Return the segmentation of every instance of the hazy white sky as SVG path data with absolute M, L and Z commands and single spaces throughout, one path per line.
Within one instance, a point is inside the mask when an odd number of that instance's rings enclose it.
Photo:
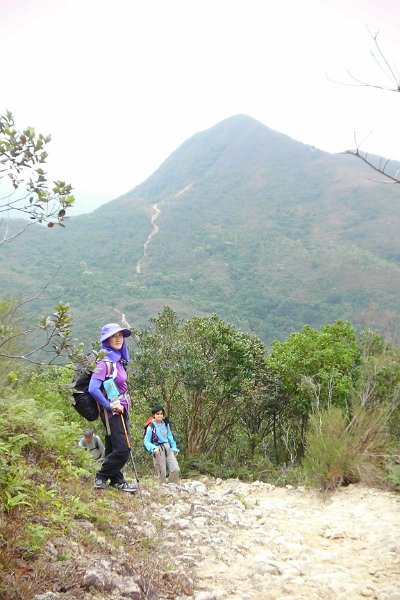
M 348 70 L 364 82 L 394 87 L 394 83 L 384 76 L 371 55 L 374 48 L 372 37 L 379 29 L 379 45 L 398 76 L 400 68 L 400 0 L 0 0 L 0 34 L 1 78 L 0 113 L 11 109 L 20 128 L 31 125 L 44 134 L 52 133 L 48 171 L 50 177 L 72 182 L 78 203 L 83 209 L 117 197 L 144 181 L 186 139 L 234 114 L 248 114 L 276 131 L 329 152 L 338 152 L 354 146 L 354 130 L 366 150 L 400 160 L 400 94 L 342 84 L 352 82 Z

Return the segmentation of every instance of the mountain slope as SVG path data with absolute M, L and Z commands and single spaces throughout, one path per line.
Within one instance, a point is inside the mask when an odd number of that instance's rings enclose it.
M 266 343 L 283 338 L 306 323 L 316 326 L 340 318 L 348 318 L 357 324 L 366 310 L 376 305 L 379 319 L 384 310 L 399 311 L 400 275 L 399 271 L 400 243 L 396 235 L 400 222 L 399 188 L 371 180 L 373 175 L 366 165 L 351 155 L 332 155 L 295 141 L 270 129 L 248 116 L 238 114 L 192 137 L 170 155 L 155 173 L 134 190 L 86 215 L 71 220 L 66 229 L 57 231 L 34 228 L 0 251 L 0 267 L 6 282 L 2 290 L 26 294 L 39 289 L 38 283 L 49 282 L 46 294 L 72 303 L 78 337 L 95 336 L 103 321 L 119 319 L 113 309 L 123 312 L 132 324 L 142 326 L 167 304 L 184 317 L 197 313 L 217 312 L 224 318 L 262 337 Z

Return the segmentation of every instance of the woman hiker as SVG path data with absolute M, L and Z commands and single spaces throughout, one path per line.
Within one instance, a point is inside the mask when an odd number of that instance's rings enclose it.
M 109 323 L 102 328 L 100 337 L 101 347 L 105 352 L 105 357 L 98 362 L 89 384 L 88 391 L 104 410 L 100 410 L 100 416 L 106 429 L 105 440 L 105 458 L 100 469 L 96 472 L 94 487 L 98 489 L 106 489 L 108 481 L 111 487 L 118 488 L 123 491 L 133 493 L 137 492 L 137 486 L 131 485 L 125 480 L 122 469 L 128 460 L 130 455 L 129 418 L 130 398 L 127 392 L 127 373 L 123 365 L 129 361 L 129 354 L 125 339 L 131 335 L 130 330 L 115 323 Z M 111 380 L 107 377 L 109 372 L 116 387 L 116 397 L 111 401 L 103 394 L 102 390 Z

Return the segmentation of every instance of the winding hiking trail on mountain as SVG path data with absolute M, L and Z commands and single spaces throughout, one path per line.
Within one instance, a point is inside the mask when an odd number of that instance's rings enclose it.
M 136 273 L 139 274 L 143 271 L 141 265 L 143 260 L 147 255 L 147 249 L 153 237 L 158 233 L 159 229 L 158 224 L 157 226 L 156 221 L 159 217 L 161 213 L 159 206 L 162 202 L 153 204 L 153 212 L 151 218 L 151 223 L 152 229 L 145 242 L 143 246 L 143 254 L 141 258 L 137 262 L 136 269 Z M 191 189 L 192 185 L 191 183 L 184 188 L 175 194 L 173 198 L 177 198 L 183 194 L 187 191 Z
M 156 224 L 156 220 L 157 220 L 161 212 L 157 203 L 153 204 L 153 213 L 151 217 L 151 223 L 152 229 L 143 246 L 143 253 L 142 257 L 138 261 L 136 267 L 136 273 L 139 274 L 141 273 L 141 263 L 143 259 L 147 256 L 147 248 L 152 239 L 158 232 L 159 228 Z

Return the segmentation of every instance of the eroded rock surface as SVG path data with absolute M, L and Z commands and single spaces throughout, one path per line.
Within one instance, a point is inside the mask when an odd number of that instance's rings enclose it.
M 124 506 L 117 505 L 119 499 L 110 500 L 118 511 L 123 511 L 126 518 L 115 530 L 113 539 L 105 537 L 89 522 L 81 521 L 82 536 L 90 536 L 94 543 L 92 555 L 75 543 L 62 539 L 46 547 L 49 560 L 59 571 L 59 585 L 40 595 L 32 595 L 28 600 L 122 600 L 126 598 L 141 600 L 324 600 L 373 598 L 379 600 L 400 600 L 400 495 L 353 485 L 326 496 L 300 488 L 279 488 L 260 482 L 248 484 L 235 480 L 217 480 L 205 478 L 200 481 L 186 480 L 180 484 L 153 488 L 141 486 L 145 507 L 142 511 L 137 500 L 124 499 Z M 139 545 L 149 548 L 148 559 L 151 569 L 140 571 L 135 548 Z M 56 560 L 60 553 L 70 556 L 69 560 L 60 563 Z
M 164 541 L 159 551 L 169 551 L 178 566 L 192 573 L 194 580 L 194 597 L 198 600 L 263 600 L 338 599 L 375 598 L 381 600 L 400 600 L 400 498 L 398 494 L 354 486 L 343 488 L 328 496 L 298 488 L 279 488 L 260 482 L 247 484 L 234 480 L 211 480 L 186 482 L 178 489 L 173 486 L 164 488 L 163 493 L 171 501 L 158 511 L 164 523 Z

